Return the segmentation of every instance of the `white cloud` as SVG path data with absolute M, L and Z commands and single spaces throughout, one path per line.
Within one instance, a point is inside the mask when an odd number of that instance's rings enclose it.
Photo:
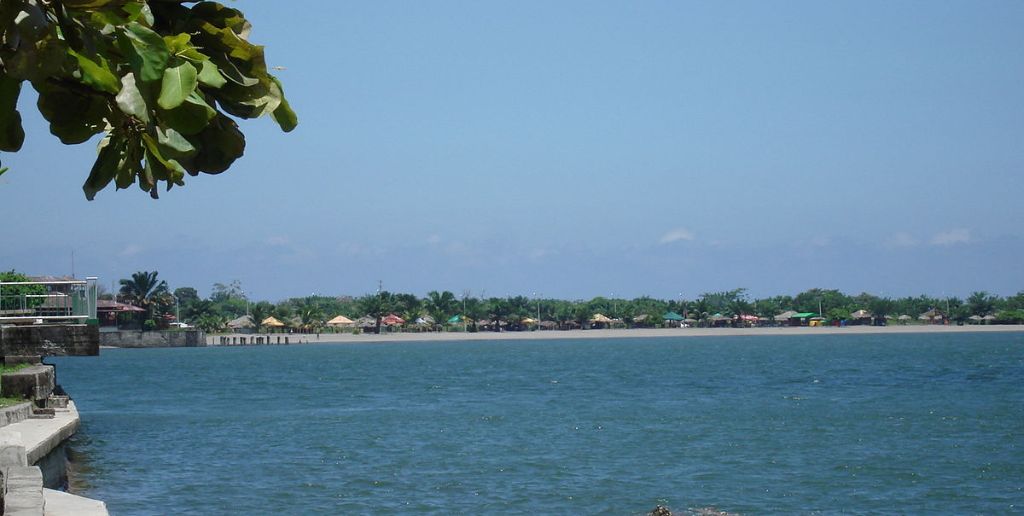
M 817 235 L 813 237 L 809 240 L 809 244 L 814 247 L 828 247 L 831 243 L 831 239 L 826 236 Z
M 695 235 L 691 230 L 684 228 L 677 228 L 667 232 L 660 238 L 659 243 L 662 244 L 667 244 L 679 241 L 691 241 L 695 239 Z
M 538 261 L 554 253 L 546 249 L 540 248 L 536 248 L 529 251 L 527 255 L 529 259 L 534 261 Z
M 971 241 L 970 231 L 968 229 L 957 228 L 942 232 L 941 232 L 933 236 L 930 242 L 933 245 L 942 245 L 946 246 L 967 243 Z
M 119 256 L 124 257 L 132 257 L 137 255 L 144 250 L 140 245 L 136 244 L 130 244 L 120 251 Z
M 918 245 L 919 241 L 910 234 L 904 232 L 900 232 L 890 236 L 885 242 L 885 246 L 894 248 L 901 247 L 912 247 Z

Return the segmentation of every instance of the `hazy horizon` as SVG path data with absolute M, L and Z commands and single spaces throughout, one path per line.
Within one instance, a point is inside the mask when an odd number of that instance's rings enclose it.
M 745 286 L 754 297 L 796 293 L 815 287 L 896 297 L 921 294 L 964 297 L 978 289 L 1005 296 L 1024 290 L 1022 199 L 1024 192 L 1024 4 L 1006 1 L 929 4 L 787 2 L 783 4 L 527 2 L 505 5 L 399 2 L 379 4 L 317 3 L 314 8 L 267 2 L 234 2 L 253 22 L 252 42 L 263 45 L 301 122 L 295 132 L 283 135 L 268 118 L 240 123 L 249 143 L 245 155 L 225 174 L 192 178 L 154 202 L 136 188 L 115 192 L 111 186 L 88 203 L 80 190 L 95 157 L 95 141 L 69 148 L 50 135 L 27 84 L 19 104 L 28 137 L 21 153 L 0 155 L 11 170 L 0 178 L 0 212 L 6 220 L 0 267 L 38 275 L 70 274 L 73 251 L 77 276 L 97 275 L 106 286 L 139 270 L 155 270 L 174 287 L 193 286 L 205 296 L 213 283 L 240 280 L 252 298 L 275 300 L 312 294 L 357 296 L 377 289 L 422 294 L 430 290 L 575 299 L 597 296 L 679 298 Z

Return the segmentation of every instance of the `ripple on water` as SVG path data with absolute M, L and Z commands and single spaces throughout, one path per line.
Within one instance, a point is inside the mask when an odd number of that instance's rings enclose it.
M 143 350 L 105 350 L 99 358 L 57 358 L 60 381 L 75 398 L 85 421 L 72 446 L 77 468 L 73 485 L 86 495 L 104 499 L 116 514 L 155 514 L 169 508 L 184 514 L 310 513 L 339 514 L 381 511 L 432 514 L 477 512 L 506 514 L 571 513 L 642 514 L 661 502 L 676 508 L 712 506 L 747 513 L 838 511 L 932 513 L 1005 513 L 1021 506 L 1024 471 L 1024 340 L 1019 333 L 873 336 L 497 342 Z

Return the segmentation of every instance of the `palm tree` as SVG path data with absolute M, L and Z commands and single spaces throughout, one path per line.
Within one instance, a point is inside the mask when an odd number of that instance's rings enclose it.
M 512 308 L 507 299 L 491 298 L 487 302 L 487 310 L 488 316 L 493 322 L 494 326 L 493 331 L 500 331 L 500 325 L 502 320 L 506 320 L 511 313 Z
M 262 301 L 251 305 L 249 317 L 254 326 L 254 332 L 259 334 L 265 319 L 271 316 L 274 311 L 274 306 L 268 302 Z
M 213 333 L 222 329 L 226 323 L 226 319 L 222 316 L 212 313 L 205 313 L 199 317 L 195 324 L 206 333 Z
M 311 303 L 310 304 L 300 307 L 298 313 L 304 330 L 318 332 L 324 323 L 324 313 L 319 307 Z
M 140 271 L 132 274 L 131 279 L 120 279 L 121 287 L 119 293 L 121 298 L 146 310 L 146 318 L 152 318 L 151 307 L 170 292 L 165 281 L 157 279 L 158 271 Z
M 367 316 L 375 318 L 376 322 L 375 327 L 375 333 L 379 335 L 383 317 L 390 313 L 392 309 L 392 295 L 386 291 L 382 291 L 376 294 L 369 294 L 362 297 L 357 300 L 357 305 L 362 313 Z
M 132 274 L 132 279 L 121 279 L 120 282 L 121 287 L 119 293 L 122 298 L 130 301 L 144 308 L 148 307 L 158 295 L 167 292 L 168 288 L 166 282 L 162 280 L 157 280 L 158 272 L 141 271 Z
M 184 314 L 184 318 L 189 321 L 194 321 L 199 319 L 208 315 L 217 315 L 217 312 L 212 302 L 208 300 L 196 300 L 181 308 Z
M 728 302 L 726 310 L 729 313 L 733 316 L 733 326 L 743 326 L 744 324 L 742 317 L 749 314 L 753 311 L 750 303 L 741 298 L 734 298 Z
M 699 321 L 702 326 L 706 326 L 707 320 L 710 314 L 711 307 L 709 302 L 704 296 L 692 302 L 692 307 L 690 311 L 692 316 Z
M 425 302 L 425 306 L 428 313 L 434 320 L 436 324 L 444 325 L 454 315 L 458 305 L 454 294 L 448 290 L 441 293 L 436 291 L 429 291 Z
M 422 301 L 413 294 L 404 293 L 402 294 L 397 294 L 393 296 L 393 307 L 405 321 L 405 326 L 413 325 L 418 318 L 422 315 Z
M 487 313 L 485 304 L 481 299 L 473 297 L 466 297 L 463 302 L 465 307 L 463 316 L 467 317 L 472 321 L 471 332 L 477 332 L 478 328 L 478 321 L 487 316 Z
M 975 291 L 968 297 L 967 302 L 973 315 L 977 315 L 982 316 L 989 315 L 994 312 L 996 297 L 984 291 Z

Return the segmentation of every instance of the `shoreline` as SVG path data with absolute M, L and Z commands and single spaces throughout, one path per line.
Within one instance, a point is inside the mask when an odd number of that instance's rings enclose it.
M 790 327 L 718 328 L 615 329 L 515 331 L 466 333 L 460 332 L 411 332 L 352 334 L 348 333 L 297 334 L 261 333 L 260 336 L 289 337 L 290 345 L 303 344 L 344 344 L 367 343 L 459 341 L 528 340 L 612 339 L 635 338 L 686 338 L 735 336 L 799 336 L 832 335 L 993 333 L 1024 333 L 1024 325 L 958 326 L 926 325 L 904 326 Z M 218 342 L 221 337 L 253 337 L 257 334 L 219 334 L 206 336 L 207 346 L 221 346 Z

